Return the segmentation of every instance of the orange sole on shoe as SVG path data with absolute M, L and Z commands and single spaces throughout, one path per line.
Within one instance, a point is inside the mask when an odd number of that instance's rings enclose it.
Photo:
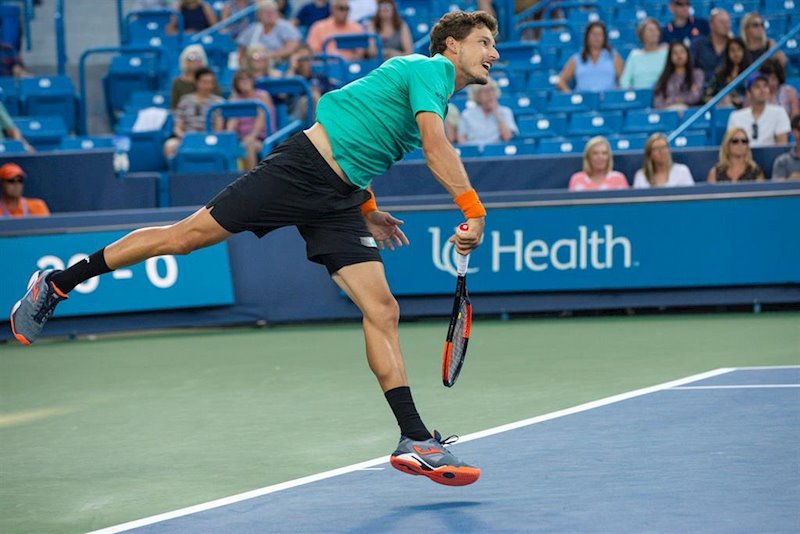
M 453 486 L 463 486 L 471 484 L 475 482 L 480 478 L 481 472 L 480 468 L 468 467 L 445 467 L 434 470 L 427 470 L 423 468 L 417 463 L 397 457 L 391 457 L 390 462 L 393 467 L 405 473 L 413 475 L 425 476 L 434 482 L 444 485 Z
M 13 316 L 14 312 L 18 309 L 19 305 L 18 301 L 13 308 L 11 313 L 10 320 L 11 329 L 14 336 L 21 344 L 26 345 L 31 345 L 31 342 L 29 341 L 20 334 L 16 333 L 15 326 Z

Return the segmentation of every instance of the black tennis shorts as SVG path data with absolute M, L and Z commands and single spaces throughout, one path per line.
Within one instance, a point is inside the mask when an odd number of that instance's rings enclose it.
M 296 226 L 305 241 L 308 259 L 326 266 L 331 275 L 344 266 L 369 261 L 382 261 L 376 243 L 368 230 L 359 207 L 370 197 L 367 192 L 344 182 L 327 163 L 305 134 L 300 132 L 280 145 L 254 168 L 229 185 L 207 204 L 212 216 L 223 228 L 232 233 L 251 231 L 260 238 L 273 230 L 287 226 Z

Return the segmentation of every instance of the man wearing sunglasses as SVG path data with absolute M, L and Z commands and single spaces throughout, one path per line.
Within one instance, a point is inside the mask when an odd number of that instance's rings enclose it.
M 770 91 L 767 78 L 763 73 L 757 72 L 748 77 L 745 84 L 750 105 L 730 114 L 727 127 L 729 129 L 736 127 L 744 129 L 748 134 L 751 147 L 769 146 L 787 143 L 790 129 L 790 121 L 785 109 L 781 106 L 769 103 Z
M 670 0 L 669 5 L 669 9 L 674 18 L 662 28 L 662 42 L 666 43 L 670 43 L 676 40 L 683 41 L 686 46 L 690 48 L 692 39 L 702 35 L 707 37 L 710 31 L 709 22 L 705 19 L 694 17 L 691 13 L 691 4 L 690 0 Z
M 34 198 L 27 198 L 23 196 L 24 182 L 26 175 L 22 168 L 13 163 L 7 163 L 0 167 L 0 179 L 2 182 L 2 199 L 0 199 L 0 218 L 11 217 L 42 216 L 49 216 L 50 212 L 46 204 L 43 200 Z

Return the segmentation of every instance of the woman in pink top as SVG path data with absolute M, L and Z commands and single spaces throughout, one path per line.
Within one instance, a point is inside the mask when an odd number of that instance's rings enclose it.
M 233 118 L 228 121 L 227 130 L 237 133 L 240 141 L 246 150 L 246 169 L 251 169 L 257 164 L 262 145 L 262 140 L 266 138 L 267 134 L 276 131 L 276 117 L 274 104 L 268 92 L 254 88 L 254 80 L 251 74 L 244 70 L 240 70 L 233 76 L 233 92 L 230 101 L 253 101 L 263 103 L 270 112 L 269 123 L 265 120 L 263 112 L 259 111 L 258 116 Z
M 624 189 L 630 188 L 625 175 L 613 169 L 613 157 L 610 145 L 607 139 L 602 136 L 596 136 L 589 140 L 585 146 L 583 158 L 583 170 L 572 175 L 569 184 L 569 191 Z

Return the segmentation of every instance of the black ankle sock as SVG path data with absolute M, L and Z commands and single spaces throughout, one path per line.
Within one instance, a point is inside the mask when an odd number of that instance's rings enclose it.
M 64 293 L 67 293 L 73 290 L 75 286 L 91 278 L 111 271 L 104 258 L 104 248 L 90 255 L 87 259 L 82 260 L 65 270 L 54 274 L 49 277 L 49 281 L 53 282 L 58 289 Z
M 397 420 L 402 435 L 415 440 L 426 440 L 431 438 L 431 434 L 427 429 L 421 419 L 415 407 L 409 387 L 404 386 L 395 388 L 385 392 L 385 396 Z

